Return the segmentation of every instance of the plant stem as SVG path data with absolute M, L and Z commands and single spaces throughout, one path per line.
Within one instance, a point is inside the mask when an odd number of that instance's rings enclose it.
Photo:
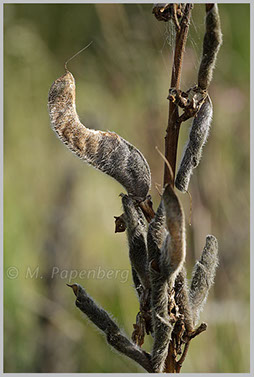
M 178 140 L 180 127 L 180 123 L 178 122 L 179 116 L 178 109 L 177 105 L 170 101 L 169 106 L 168 126 L 166 131 L 165 144 L 165 156 L 169 163 L 172 169 L 173 175 L 172 177 L 166 163 L 164 169 L 164 186 L 168 183 L 174 184 L 177 150 Z M 171 88 L 175 88 L 179 89 L 183 60 L 183 56 L 185 49 L 189 27 L 192 7 L 193 9 L 193 4 L 186 4 L 183 16 L 180 23 L 180 30 L 176 29 L 176 33 L 175 48 L 174 56 L 171 79 Z
M 180 373 L 181 368 L 184 361 L 186 357 L 189 347 L 190 341 L 189 341 L 185 344 L 183 353 L 181 357 L 177 363 L 176 372 L 179 373 Z
M 175 174 L 177 151 L 179 133 L 180 127 L 178 107 L 177 105 L 170 101 L 169 106 L 168 126 L 167 127 L 165 141 L 165 157 L 171 166 L 172 172 L 171 174 L 166 162 L 164 168 L 164 186 L 169 183 L 174 187 Z M 176 29 L 176 34 L 175 47 L 171 79 L 171 88 L 179 89 L 180 83 L 184 52 L 190 23 L 191 13 L 194 4 L 186 4 L 180 24 L 180 29 Z M 165 373 L 179 373 L 181 367 L 176 364 L 174 342 L 171 340 L 165 365 Z M 188 347 L 187 346 L 186 352 L 187 354 Z
M 165 364 L 165 368 L 164 373 L 177 373 L 176 369 L 177 367 L 177 365 L 175 359 L 175 350 L 173 342 L 171 341 L 169 345 L 168 354 Z

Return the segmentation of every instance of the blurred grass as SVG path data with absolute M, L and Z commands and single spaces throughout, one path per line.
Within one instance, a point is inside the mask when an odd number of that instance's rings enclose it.
M 169 83 L 172 49 L 170 29 L 166 24 L 157 22 L 151 13 L 152 4 L 113 5 L 57 4 L 4 4 L 4 222 L 4 255 L 5 271 L 12 265 L 19 269 L 18 279 L 5 278 L 4 289 L 5 324 L 4 345 L 5 372 L 142 372 L 142 369 L 129 360 L 112 352 L 101 335 L 75 308 L 73 294 L 65 287 L 70 275 L 56 276 L 51 280 L 52 267 L 57 266 L 61 271 L 70 270 L 129 270 L 128 254 L 125 234 L 114 234 L 114 216 L 121 213 L 119 194 L 123 189 L 116 182 L 87 166 L 72 155 L 56 138 L 50 128 L 47 110 L 47 93 L 52 82 L 63 73 L 65 60 L 92 40 L 93 45 L 68 65 L 77 84 L 77 109 L 81 119 L 89 127 L 115 131 L 139 148 L 147 158 L 151 168 L 153 180 L 152 193 L 155 209 L 160 199 L 153 183 L 161 183 L 163 174 L 163 162 L 155 150 L 156 144 L 162 151 L 167 120 L 168 103 L 166 99 Z M 208 330 L 193 341 L 182 372 L 244 373 L 249 371 L 249 87 L 249 51 L 250 33 L 248 4 L 219 4 L 224 39 L 210 91 L 214 106 L 214 118 L 211 133 L 201 164 L 194 174 L 190 188 L 193 201 L 192 226 L 187 225 L 187 268 L 190 277 L 192 267 L 204 244 L 206 234 L 211 233 L 218 237 L 220 249 L 220 263 L 215 284 L 201 318 L 208 323 Z M 127 282 L 121 282 L 120 275 L 111 279 L 77 279 L 100 304 L 112 313 L 129 335 L 138 310 L 137 302 L 129 273 Z M 187 89 L 196 82 L 204 29 L 204 7 L 195 5 L 185 57 L 181 89 Z M 187 136 L 188 126 L 182 126 L 180 138 L 179 157 Z M 189 213 L 189 198 L 179 193 L 188 218 Z M 27 276 L 27 268 L 34 270 L 38 265 L 39 271 L 37 278 Z M 147 340 L 145 346 L 149 349 L 151 341 Z

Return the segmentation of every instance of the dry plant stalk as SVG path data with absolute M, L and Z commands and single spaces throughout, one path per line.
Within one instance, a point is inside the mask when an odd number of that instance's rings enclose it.
M 217 4 L 206 4 L 206 31 L 204 39 L 203 54 L 198 75 L 198 84 L 185 92 L 180 90 L 180 79 L 184 52 L 193 4 L 156 4 L 152 10 L 158 21 L 173 22 L 176 32 L 175 48 L 169 97 L 169 115 L 165 143 L 164 189 L 158 209 L 154 212 L 151 198 L 148 194 L 151 183 L 150 167 L 141 152 L 115 133 L 96 131 L 87 128 L 79 121 L 75 105 L 75 80 L 65 64 L 66 73 L 54 82 L 50 89 L 48 105 L 52 128 L 60 139 L 75 154 L 86 162 L 117 180 L 126 190 L 128 194 L 120 194 L 124 213 L 116 218 L 116 232 L 126 230 L 129 248 L 129 255 L 133 280 L 139 303 L 139 310 L 131 339 L 126 336 L 109 314 L 97 304 L 79 284 L 70 285 L 76 297 L 76 305 L 105 335 L 108 343 L 118 351 L 141 365 L 147 372 L 154 373 L 166 372 L 179 373 L 187 354 L 191 340 L 205 330 L 207 326 L 204 322 L 198 326 L 199 315 L 207 298 L 209 290 L 213 283 L 218 262 L 218 243 L 214 236 L 208 235 L 200 259 L 194 266 L 190 288 L 187 281 L 185 266 L 186 243 L 184 211 L 174 189 L 174 185 L 183 192 L 187 191 L 192 172 L 200 161 L 202 149 L 207 139 L 212 115 L 212 103 L 207 91 L 210 83 L 218 51 L 222 41 Z M 187 145 L 175 179 L 176 159 L 179 131 L 182 122 L 194 116 Z M 145 336 L 150 334 L 153 338 L 153 346 L 150 354 L 142 349 Z M 179 115 L 179 107 L 183 109 L 183 114 Z

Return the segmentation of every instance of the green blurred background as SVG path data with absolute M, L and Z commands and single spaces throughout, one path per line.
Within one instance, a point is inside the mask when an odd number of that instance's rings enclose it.
M 10 372 L 143 372 L 142 368 L 111 350 L 103 337 L 74 306 L 74 294 L 64 283 L 75 282 L 82 284 L 98 303 L 110 311 L 127 334 L 131 334 L 138 309 L 138 304 L 132 284 L 125 233 L 114 234 L 114 215 L 120 215 L 122 210 L 119 194 L 123 189 L 117 182 L 86 165 L 68 151 L 51 130 L 47 110 L 47 96 L 51 83 L 64 73 L 64 62 L 93 39 L 94 45 L 68 64 L 77 84 L 77 110 L 81 119 L 88 127 L 114 131 L 139 148 L 148 160 L 151 168 L 153 183 L 151 192 L 155 209 L 160 201 L 155 185 L 162 183 L 163 163 L 154 146 L 163 151 L 168 112 L 167 94 L 169 86 L 173 48 L 172 27 L 157 21 L 152 14 L 152 4 L 110 4 L 4 4 L 4 11 L 4 217 L 4 260 L 5 264 L 4 299 L 4 371 Z M 187 233 L 187 270 L 190 278 L 192 268 L 204 245 L 206 235 L 212 233 L 218 238 L 220 261 L 215 283 L 200 319 L 208 323 L 208 330 L 193 341 L 181 372 L 249 372 L 249 77 L 249 4 L 219 4 L 224 42 L 219 55 L 210 92 L 214 107 L 214 121 L 201 163 L 193 175 L 190 187 L 193 202 L 192 225 L 188 225 L 190 202 L 188 195 L 178 194 L 185 208 Z M 204 31 L 204 5 L 195 5 L 184 61 L 181 89 L 186 90 L 196 82 Z M 188 124 L 184 124 L 181 129 L 178 162 L 188 134 Z M 84 275 L 71 280 L 71 274 L 85 269 Z M 103 272 L 113 270 L 111 277 L 102 279 Z M 150 349 L 152 340 L 146 339 L 145 348 Z

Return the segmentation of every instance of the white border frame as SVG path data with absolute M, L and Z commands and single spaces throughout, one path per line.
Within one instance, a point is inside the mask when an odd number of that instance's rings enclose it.
M 254 59 L 253 52 L 254 30 L 254 2 L 250 1 L 244 1 L 227 0 L 223 1 L 212 1 L 221 4 L 233 3 L 242 4 L 250 4 L 250 57 L 251 61 L 250 80 L 250 161 L 250 270 L 250 293 L 251 291 L 250 300 L 250 373 L 239 373 L 235 374 L 231 373 L 202 373 L 202 376 L 235 376 L 254 376 L 254 320 L 253 300 L 254 282 L 254 261 L 253 257 L 254 251 L 254 220 L 253 222 L 254 206 L 253 197 L 252 193 L 254 189 L 254 132 L 252 128 L 254 125 L 253 111 L 252 109 L 254 104 L 253 99 L 253 89 L 254 91 L 253 80 Z M 113 1 L 108 1 L 100 0 L 96 1 L 92 0 L 88 1 L 40 1 L 5 1 L 1 0 L 0 14 L 0 18 L 2 26 L 1 33 L 1 60 L 0 64 L 1 70 L 0 80 L 1 84 L 1 113 L 0 136 L 0 148 L 1 152 L 0 177 L 1 182 L 0 197 L 0 209 L 1 207 L 0 224 L 1 245 L 0 252 L 0 290 L 1 294 L 0 315 L 0 375 L 25 377 L 28 373 L 7 373 L 3 373 L 3 330 L 3 305 L 3 8 L 4 4 L 10 4 L 14 3 L 21 4 L 29 3 L 33 4 L 37 3 L 48 4 L 53 3 L 57 4 L 68 3 L 113 3 Z M 153 4 L 153 1 L 140 2 L 131 0 L 118 0 L 117 3 L 138 3 Z M 50 373 L 50 376 L 74 376 L 78 375 L 75 373 Z M 102 375 L 97 373 L 77 373 L 81 376 L 92 376 L 94 377 Z M 49 375 L 46 373 L 29 373 L 31 377 Z M 118 376 L 124 376 L 133 375 L 132 373 L 117 373 Z M 107 373 L 107 376 L 117 376 L 115 373 Z M 199 374 L 191 373 L 187 375 L 191 377 Z M 201 4 L 201 1 L 193 1 L 193 3 Z M 148 375 L 145 373 L 140 373 L 137 375 Z

